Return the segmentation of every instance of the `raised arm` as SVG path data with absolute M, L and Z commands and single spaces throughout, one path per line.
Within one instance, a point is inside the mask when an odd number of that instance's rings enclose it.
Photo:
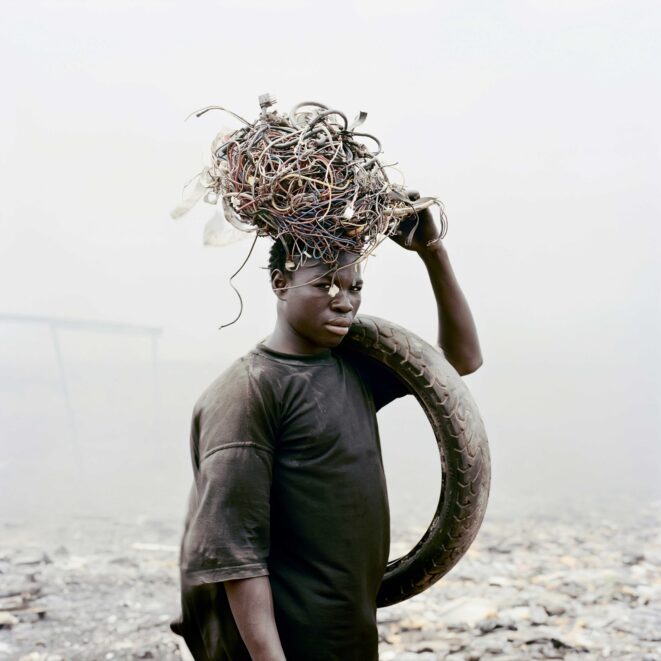
M 232 613 L 240 633 L 253 661 L 284 661 L 285 657 L 281 644 L 276 625 L 273 607 L 272 595 L 268 575 L 254 578 L 226 581 L 225 588 Z
M 476 371 L 482 364 L 482 356 L 475 324 L 470 308 L 453 272 L 447 252 L 439 238 L 439 230 L 429 209 L 418 212 L 418 224 L 409 244 L 407 240 L 416 222 L 415 218 L 404 219 L 400 224 L 399 233 L 391 237 L 397 243 L 407 249 L 417 252 L 426 267 L 435 297 L 438 317 L 438 344 L 449 361 L 460 375 L 466 375 Z M 418 193 L 413 191 L 409 193 L 411 199 L 417 199 Z

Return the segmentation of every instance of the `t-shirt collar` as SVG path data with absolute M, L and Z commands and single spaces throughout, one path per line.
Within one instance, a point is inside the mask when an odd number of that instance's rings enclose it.
M 254 349 L 259 353 L 261 353 L 284 362 L 288 362 L 308 364 L 320 364 L 332 362 L 333 355 L 330 349 L 326 349 L 316 354 L 294 354 L 277 351 L 266 346 L 261 340 Z

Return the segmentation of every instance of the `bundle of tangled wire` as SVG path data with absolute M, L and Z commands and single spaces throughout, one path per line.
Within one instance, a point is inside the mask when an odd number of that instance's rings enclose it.
M 351 124 L 344 113 L 316 102 L 298 103 L 287 116 L 270 109 L 276 100 L 268 94 L 259 98 L 262 112 L 253 124 L 233 113 L 245 125 L 232 133 L 218 137 L 212 146 L 212 163 L 203 173 L 203 182 L 207 189 L 206 202 L 222 202 L 225 218 L 238 228 L 283 241 L 288 253 L 287 269 L 295 270 L 310 257 L 332 265 L 341 251 L 362 255 L 369 254 L 381 240 L 396 231 L 400 219 L 416 211 L 403 186 L 391 183 L 378 156 L 381 152 L 381 143 L 374 136 L 356 131 L 368 115 L 362 111 Z M 360 139 L 371 141 L 376 148 L 371 152 Z M 226 110 L 214 105 L 197 112 L 198 116 L 212 109 Z M 446 223 L 441 212 L 442 234 Z M 435 198 L 427 198 L 440 205 Z

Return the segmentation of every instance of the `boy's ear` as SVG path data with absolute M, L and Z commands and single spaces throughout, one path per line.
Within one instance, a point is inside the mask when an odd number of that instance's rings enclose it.
M 276 269 L 272 272 L 271 279 L 271 283 L 272 289 L 277 297 L 283 301 L 286 297 L 287 286 L 289 283 L 288 279 L 280 269 Z

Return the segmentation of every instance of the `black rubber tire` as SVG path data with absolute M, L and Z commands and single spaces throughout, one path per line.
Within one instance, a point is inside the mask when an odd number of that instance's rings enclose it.
M 409 553 L 389 563 L 377 598 L 377 607 L 383 607 L 400 602 L 422 592 L 444 576 L 460 559 L 474 540 L 485 514 L 490 485 L 490 456 L 485 429 L 474 400 L 461 378 L 439 350 L 409 331 L 393 323 L 374 316 L 358 315 L 340 348 L 349 356 L 352 351 L 371 357 L 394 371 L 417 398 L 430 422 L 435 435 L 441 459 L 442 487 L 436 512 L 425 534 Z

